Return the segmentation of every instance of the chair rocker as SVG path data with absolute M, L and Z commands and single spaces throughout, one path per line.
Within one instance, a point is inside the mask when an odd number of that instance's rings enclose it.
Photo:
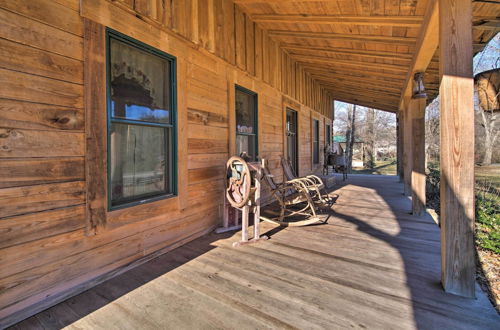
M 282 183 L 276 183 L 274 180 L 272 175 L 267 167 L 262 167 L 264 180 L 269 187 L 274 198 L 278 203 L 280 207 L 279 215 L 273 218 L 269 218 L 261 215 L 262 220 L 284 226 L 303 226 L 318 223 L 325 223 L 326 221 L 320 219 L 317 214 L 315 204 L 307 188 L 302 181 L 298 180 L 287 181 Z M 287 219 L 294 216 L 303 216 L 308 217 L 304 220 L 296 221 L 287 221 Z
M 285 176 L 289 183 L 290 182 L 299 181 L 308 191 L 312 197 L 315 202 L 326 204 L 331 204 L 332 200 L 326 191 L 325 186 L 322 180 L 318 176 L 314 175 L 308 175 L 304 177 L 296 177 L 292 169 L 290 161 L 282 157 L 281 160 L 282 165 Z

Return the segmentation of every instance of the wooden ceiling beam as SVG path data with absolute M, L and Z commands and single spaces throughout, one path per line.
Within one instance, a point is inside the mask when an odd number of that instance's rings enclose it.
M 258 23 L 296 23 L 319 24 L 343 24 L 352 25 L 375 26 L 392 26 L 412 28 L 418 28 L 422 23 L 423 17 L 419 16 L 378 16 L 334 15 L 283 15 L 277 14 L 273 15 L 265 14 L 250 15 L 252 20 Z
M 319 65 L 311 64 L 312 63 L 297 62 L 302 69 L 307 70 L 316 70 L 325 72 L 330 73 L 334 72 L 339 74 L 356 77 L 375 77 L 383 79 L 401 80 L 402 84 L 404 81 L 404 75 L 399 74 L 387 73 L 378 71 L 374 71 L 370 70 L 370 68 L 359 71 L 352 70 L 346 68 L 342 66 L 332 66 L 328 64 Z
M 359 50 L 348 48 L 342 48 L 314 47 L 302 45 L 290 44 L 280 44 L 280 47 L 290 53 L 290 51 L 305 51 L 313 53 L 320 51 L 321 52 L 326 52 L 331 54 L 340 55 L 358 56 L 361 57 L 382 59 L 391 60 L 405 60 L 412 61 L 412 55 L 408 54 L 393 52 L 370 51 L 368 50 Z
M 317 81 L 317 83 L 333 91 L 344 93 L 347 95 L 359 96 L 363 96 L 373 98 L 371 97 L 381 100 L 389 100 L 394 101 L 396 105 L 399 100 L 399 94 L 377 91 L 372 91 L 364 89 L 344 87 L 341 85 L 335 84 L 331 84 L 327 82 L 321 81 Z
M 336 93 L 340 93 L 344 95 L 350 95 L 353 97 L 368 98 L 373 100 L 377 100 L 381 102 L 393 103 L 396 107 L 399 99 L 399 95 L 393 95 L 395 94 L 388 95 L 375 92 L 364 91 L 364 92 L 353 90 L 348 90 L 336 88 L 334 86 L 326 84 L 320 85 Z
M 359 67 L 363 68 L 372 67 L 377 69 L 390 70 L 390 71 L 406 73 L 408 68 L 404 66 L 376 63 L 354 61 L 340 60 L 333 58 L 314 56 L 310 56 L 302 55 L 304 56 L 291 55 L 292 59 L 298 62 L 313 63 L 322 63 L 329 64 L 346 66 Z
M 365 107 L 370 108 L 372 108 L 385 111 L 394 113 L 397 112 L 397 105 L 374 102 L 372 102 L 365 100 L 355 99 L 348 97 L 346 97 L 342 95 L 336 94 L 332 91 L 330 91 L 334 100 L 342 102 L 354 104 Z
M 345 81 L 337 79 L 333 81 L 327 78 L 323 77 L 319 77 L 313 74 L 311 76 L 312 78 L 322 83 L 327 84 L 334 86 L 339 85 L 343 87 L 347 87 L 353 90 L 358 90 L 356 89 L 365 90 L 370 90 L 385 93 L 389 93 L 392 95 L 399 97 L 401 88 L 394 87 L 385 85 L 373 84 L 367 84 L 363 81 L 365 83 L 358 83 L 355 81 Z
M 374 79 L 362 78 L 357 78 L 343 76 L 333 75 L 325 75 L 325 74 L 308 71 L 308 72 L 312 77 L 320 79 L 325 79 L 329 81 L 342 83 L 346 82 L 348 84 L 354 84 L 358 85 L 361 84 L 369 86 L 375 86 L 382 85 L 389 88 L 394 89 L 398 89 L 399 94 L 401 91 L 402 82 L 394 82 Z
M 425 72 L 433 57 L 439 44 L 439 8 L 437 0 L 429 0 L 424 17 L 424 21 L 422 25 L 420 33 L 417 40 L 417 45 L 410 68 L 407 74 L 400 99 L 399 106 L 402 110 L 408 103 L 412 93 L 413 77 L 416 72 Z
M 317 32 L 300 31 L 278 30 L 269 30 L 267 34 L 271 37 L 312 39 L 335 40 L 339 40 L 353 42 L 380 43 L 387 44 L 410 45 L 415 45 L 416 38 L 410 37 L 387 36 L 377 35 L 344 34 L 337 33 Z

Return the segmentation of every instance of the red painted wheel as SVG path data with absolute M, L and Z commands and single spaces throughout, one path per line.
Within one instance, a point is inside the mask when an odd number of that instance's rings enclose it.
M 226 195 L 229 202 L 234 208 L 241 208 L 248 203 L 251 193 L 251 183 L 252 179 L 250 170 L 246 161 L 240 157 L 234 156 L 227 161 L 227 176 Z

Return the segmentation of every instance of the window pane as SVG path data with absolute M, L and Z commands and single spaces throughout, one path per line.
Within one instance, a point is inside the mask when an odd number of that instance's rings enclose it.
M 242 155 L 240 154 L 244 152 L 250 157 L 251 161 L 256 159 L 255 149 L 256 141 L 256 137 L 252 135 L 237 135 L 236 138 L 236 143 L 237 155 Z
M 111 128 L 110 146 L 111 188 L 111 195 L 112 205 L 117 205 L 144 196 L 149 196 L 168 193 L 168 186 L 167 179 L 165 175 L 168 164 L 168 160 L 166 154 L 166 143 L 170 129 L 166 128 L 124 124 L 112 123 Z
M 237 133 L 256 134 L 255 121 L 256 117 L 255 110 L 255 96 L 236 89 L 235 97 L 236 103 L 236 117 Z
M 114 39 L 110 39 L 110 57 L 111 113 L 113 117 L 126 119 L 155 122 L 160 123 L 171 123 L 170 94 L 170 61 L 155 55 L 146 52 Z

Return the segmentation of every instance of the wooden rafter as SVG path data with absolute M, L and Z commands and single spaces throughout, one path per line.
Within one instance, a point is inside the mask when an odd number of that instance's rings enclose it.
M 319 63 L 337 65 L 357 67 L 365 68 L 366 67 L 372 67 L 376 69 L 390 70 L 390 71 L 406 73 L 408 68 L 404 66 L 393 65 L 389 64 L 375 63 L 355 61 L 341 60 L 333 58 L 327 57 L 312 56 L 300 55 L 292 55 L 291 57 L 298 62 L 313 63 Z
M 346 95 L 352 95 L 352 97 L 365 99 L 376 100 L 379 102 L 383 102 L 393 104 L 397 107 L 398 96 L 385 94 L 380 93 L 376 91 L 365 91 L 355 90 L 339 89 L 332 85 L 322 84 L 323 87 L 327 88 L 335 93 Z
M 320 24 L 342 24 L 353 25 L 376 26 L 392 26 L 416 28 L 420 27 L 422 21 L 422 17 L 416 16 L 364 16 L 342 15 L 280 15 L 259 14 L 250 16 L 256 23 L 297 23 Z
M 357 77 L 361 79 L 365 77 L 375 77 L 383 79 L 401 80 L 402 83 L 404 80 L 400 74 L 389 73 L 385 72 L 375 71 L 371 68 L 365 68 L 364 70 L 356 71 L 346 68 L 342 66 L 337 66 L 329 64 L 325 64 L 320 66 L 312 63 L 304 62 L 297 62 L 300 66 L 306 70 L 314 70 L 323 71 L 328 73 L 332 73 L 334 72 L 343 75 Z
M 350 81 L 334 80 L 330 80 L 323 77 L 319 77 L 315 75 L 311 75 L 315 80 L 325 85 L 338 86 L 340 85 L 345 88 L 346 87 L 353 91 L 360 90 L 366 90 L 379 92 L 383 94 L 390 94 L 393 96 L 399 97 L 400 93 L 400 88 L 394 87 L 389 87 L 385 85 L 381 86 L 376 84 L 359 84 L 354 81 L 348 82 Z
M 410 69 L 407 74 L 405 84 L 402 91 L 399 105 L 401 109 L 407 104 L 411 95 L 413 77 L 415 72 L 424 72 L 429 65 L 435 53 L 439 43 L 439 36 L 438 32 L 439 28 L 439 10 L 438 1 L 434 0 L 429 0 L 424 18 L 424 20 L 417 43 L 417 47 L 414 55 Z
M 313 71 L 307 70 L 308 73 L 313 77 L 319 79 L 324 79 L 328 81 L 343 83 L 360 85 L 361 84 L 363 85 L 384 86 L 384 88 L 389 87 L 389 89 L 397 89 L 399 94 L 401 90 L 402 82 L 400 81 L 385 81 L 381 79 L 377 79 L 363 78 L 350 76 L 350 77 L 346 76 L 342 76 L 331 74 L 318 73 Z
M 317 53 L 318 51 L 337 55 L 342 55 L 357 56 L 361 57 L 381 59 L 394 60 L 406 60 L 410 61 L 412 59 L 412 55 L 407 53 L 388 52 L 378 51 L 360 50 L 349 48 L 338 48 L 316 47 L 302 45 L 292 44 L 283 44 L 283 43 L 279 46 L 290 53 L 290 51 L 305 51 L 313 53 Z
M 317 32 L 278 30 L 269 30 L 268 35 L 271 37 L 294 38 L 316 39 L 331 40 L 341 40 L 355 42 L 378 43 L 387 44 L 410 45 L 414 45 L 417 38 L 407 37 L 388 36 L 376 35 L 345 34 L 337 33 Z
M 333 98 L 337 101 L 343 102 L 350 103 L 366 107 L 392 112 L 397 112 L 397 105 L 375 102 L 374 102 L 366 100 L 362 100 L 358 98 L 355 98 L 347 97 L 343 95 L 336 94 L 335 92 L 331 91 Z

